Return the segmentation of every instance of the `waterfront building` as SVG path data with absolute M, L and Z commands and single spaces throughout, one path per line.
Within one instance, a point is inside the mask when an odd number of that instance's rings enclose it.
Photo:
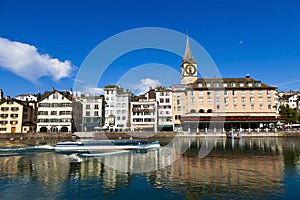
M 34 132 L 36 127 L 35 120 L 35 112 L 34 108 L 27 103 L 7 96 L 6 98 L 2 98 L 0 101 L 0 133 L 23 133 Z
M 154 99 L 149 99 L 142 97 L 137 97 L 136 101 L 131 102 L 131 109 L 130 107 L 131 113 L 131 130 L 134 131 L 157 131 L 158 123 L 158 111 L 157 113 L 158 104 L 156 100 Z
M 51 92 L 46 92 L 40 97 L 42 98 L 38 101 L 37 124 L 37 132 L 72 132 L 73 124 L 73 118 L 72 113 L 73 109 L 72 100 L 72 94 L 66 91 L 62 92 L 58 91 L 53 88 Z
M 279 92 L 278 97 L 279 95 L 279 104 L 282 106 L 288 106 L 293 109 L 297 110 L 299 106 L 299 102 L 300 98 L 299 99 L 299 94 L 295 92 Z
M 104 96 L 92 96 L 88 94 L 77 94 L 72 96 L 76 99 L 82 104 L 82 124 L 80 124 L 81 129 L 76 129 L 78 130 L 87 132 L 96 131 L 96 130 L 101 128 L 104 124 Z
M 129 90 L 124 91 L 124 89 L 118 86 L 114 85 L 107 85 L 109 86 L 105 86 L 104 90 L 105 94 L 105 121 L 104 128 L 108 128 L 114 130 L 120 130 L 129 129 L 130 127 L 130 103 L 132 98 L 132 94 Z
M 173 100 L 173 122 L 174 130 L 181 128 L 180 123 L 184 131 L 189 131 L 196 132 L 203 131 L 207 132 L 210 130 L 216 131 L 218 129 L 222 128 L 222 130 L 241 129 L 250 131 L 254 129 L 258 131 L 262 128 L 267 129 L 275 129 L 277 123 L 280 121 L 278 113 L 278 101 L 276 87 L 273 87 L 252 78 L 248 75 L 244 78 L 197 78 L 197 65 L 192 55 L 188 40 L 187 38 L 185 54 L 181 66 L 181 84 L 172 86 Z
M 172 90 L 168 88 L 158 87 L 155 90 L 155 98 L 157 103 L 158 101 L 158 130 L 163 131 L 171 131 L 173 130 L 173 126 L 172 119 L 173 121 L 172 106 Z

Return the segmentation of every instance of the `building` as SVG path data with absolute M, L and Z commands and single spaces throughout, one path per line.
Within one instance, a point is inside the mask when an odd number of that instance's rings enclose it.
M 10 98 L 9 96 L 0 100 L 0 133 L 23 133 L 34 132 L 36 127 L 35 120 L 35 112 L 34 108 L 27 103 L 13 98 Z
M 80 124 L 81 128 L 82 129 L 78 129 L 78 130 L 90 132 L 101 128 L 104 124 L 104 104 L 105 106 L 104 100 L 104 96 L 92 96 L 88 94 L 84 95 L 82 95 L 74 97 L 77 98 L 82 104 L 82 124 Z
M 125 130 L 130 128 L 130 118 L 129 120 L 130 114 L 130 103 L 132 98 L 132 94 L 129 90 L 124 91 L 121 87 L 114 85 L 109 85 L 104 87 L 105 95 L 105 121 L 104 128 L 106 128 L 118 130 Z M 113 128 L 108 128 L 111 127 Z
M 167 88 L 159 87 L 155 89 L 155 98 L 157 103 L 158 101 L 158 130 L 161 131 L 172 131 L 173 129 L 173 125 L 172 102 L 172 90 Z
M 219 129 L 225 130 L 236 129 L 252 130 L 267 129 L 274 129 L 280 120 L 278 114 L 278 104 L 276 88 L 263 83 L 252 78 L 248 75 L 244 78 L 197 78 L 197 65 L 192 55 L 190 48 L 188 38 L 187 40 L 185 54 L 181 66 L 181 84 L 171 86 L 173 101 L 172 107 L 173 109 L 173 122 L 174 130 L 182 128 L 185 131 L 197 132 L 202 131 L 206 132 L 211 131 L 215 131 Z
M 42 95 L 40 100 L 38 101 L 37 126 L 37 132 L 72 132 L 73 126 L 73 118 L 72 113 L 73 109 L 72 98 L 72 94 L 68 92 L 62 92 L 58 91 L 53 88 L 52 92 L 46 92 Z
M 130 107 L 131 113 L 131 130 L 134 131 L 155 131 L 156 133 L 158 126 L 158 115 L 157 111 L 158 105 L 157 101 L 155 99 L 139 98 L 138 99 L 138 100 L 131 102 L 131 109 Z
M 37 102 L 38 98 L 38 97 L 37 95 L 27 94 L 22 94 L 17 96 L 16 95 L 15 99 L 26 102 Z
M 279 92 L 278 97 L 279 95 L 279 102 L 280 106 L 288 106 L 293 109 L 297 110 L 299 106 L 299 102 L 300 98 L 299 99 L 299 94 L 295 92 Z

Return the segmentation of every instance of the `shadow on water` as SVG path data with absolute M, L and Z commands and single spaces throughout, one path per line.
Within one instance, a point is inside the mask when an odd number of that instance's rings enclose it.
M 14 197 L 37 199 L 43 198 L 60 199 L 68 199 L 72 198 L 79 199 L 97 198 L 110 199 L 127 199 L 134 198 L 137 194 L 140 198 L 147 199 L 159 198 L 172 199 L 228 198 L 232 199 L 243 198 L 250 199 L 280 199 L 284 197 L 295 198 L 298 193 L 298 187 L 300 176 L 299 169 L 300 143 L 298 138 L 244 138 L 240 140 L 226 139 L 222 138 L 217 141 L 215 146 L 205 158 L 199 158 L 201 146 L 209 145 L 202 139 L 179 138 L 174 141 L 173 146 L 168 153 L 157 151 L 144 154 L 129 153 L 116 155 L 106 156 L 99 158 L 90 157 L 84 158 L 82 162 L 71 162 L 68 156 L 50 151 L 32 151 L 26 150 L 15 152 L 0 152 L 0 198 L 6 199 Z M 180 148 L 187 144 L 191 147 L 178 159 L 173 160 L 172 156 L 177 154 Z M 158 166 L 157 170 L 146 172 L 136 173 L 135 169 L 150 166 Z M 163 147 L 171 141 L 167 138 L 159 138 Z M 166 167 L 159 169 L 160 163 L 169 163 Z M 119 167 L 126 170 L 120 171 L 114 169 Z M 149 155 L 153 155 L 155 159 L 148 159 Z M 18 187 L 18 194 L 14 191 Z M 21 147 L 18 143 L 15 147 Z M 14 146 L 10 144 L 9 149 Z

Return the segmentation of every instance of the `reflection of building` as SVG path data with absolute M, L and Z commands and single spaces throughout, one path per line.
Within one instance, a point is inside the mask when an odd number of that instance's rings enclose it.
M 0 101 L 0 133 L 21 133 L 34 132 L 36 124 L 35 123 L 35 111 L 34 107 L 29 105 L 29 102 L 23 102 L 19 100 L 8 97 L 5 98 Z
M 73 109 L 72 106 L 72 95 L 68 92 L 60 92 L 54 89 L 53 88 L 52 92 L 45 92 L 41 97 L 38 103 L 38 115 L 37 132 L 72 132 L 72 119 L 73 121 L 72 113 Z

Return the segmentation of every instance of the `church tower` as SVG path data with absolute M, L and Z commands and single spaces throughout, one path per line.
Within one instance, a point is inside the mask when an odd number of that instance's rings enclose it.
M 187 84 L 192 83 L 197 80 L 197 64 L 192 55 L 189 43 L 189 39 L 188 36 L 187 36 L 185 53 L 182 61 L 181 68 L 181 84 Z

